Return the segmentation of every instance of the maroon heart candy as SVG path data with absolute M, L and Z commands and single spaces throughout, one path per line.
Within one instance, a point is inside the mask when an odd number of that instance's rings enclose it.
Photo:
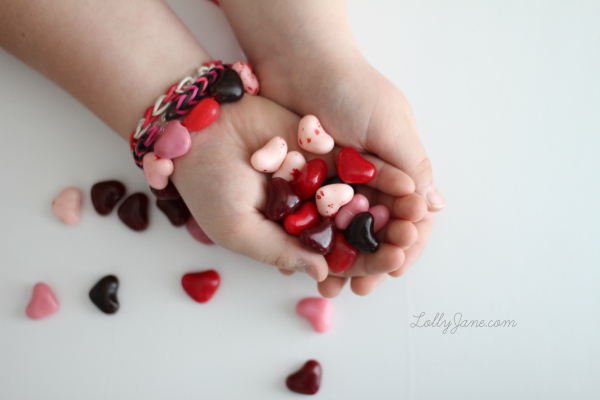
M 174 200 L 163 200 L 157 199 L 156 203 L 159 209 L 167 216 L 171 223 L 175 226 L 181 226 L 185 225 L 189 218 L 191 214 L 187 206 L 182 198 Z
M 147 196 L 143 193 L 134 193 L 127 198 L 121 205 L 118 210 L 118 216 L 130 229 L 137 231 L 142 231 L 146 230 L 149 224 L 148 213 L 148 205 L 149 201 Z
M 150 186 L 151 191 L 156 197 L 157 199 L 162 200 L 174 200 L 182 198 L 177 189 L 174 185 L 170 179 L 167 185 L 164 189 L 160 190 L 155 189 Z
M 323 255 L 328 254 L 332 249 L 334 242 L 334 237 L 336 230 L 334 223 L 333 218 L 324 218 L 314 226 L 310 228 L 303 230 L 300 235 L 301 242 L 304 248 L 312 252 Z
M 265 211 L 267 218 L 275 221 L 280 220 L 293 212 L 300 207 L 301 203 L 299 195 L 290 182 L 282 178 L 272 178 L 267 185 L 267 201 Z
M 97 212 L 101 215 L 106 215 L 110 214 L 118 202 L 122 199 L 125 194 L 126 190 L 125 186 L 120 182 L 116 180 L 110 180 L 97 183 L 92 186 L 91 193 L 92 204 Z
M 286 382 L 287 387 L 292 391 L 297 393 L 311 395 L 316 394 L 319 390 L 322 373 L 321 365 L 316 360 L 310 360 L 305 363 L 303 367 L 296 372 L 288 376 Z

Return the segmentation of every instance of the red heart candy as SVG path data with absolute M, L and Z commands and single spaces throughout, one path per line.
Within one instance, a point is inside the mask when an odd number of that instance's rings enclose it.
M 349 269 L 355 260 L 359 252 L 347 242 L 341 232 L 336 232 L 332 249 L 330 253 L 325 256 L 325 258 L 328 264 L 330 271 L 334 273 L 342 273 Z
M 344 148 L 338 153 L 337 160 L 337 169 L 339 177 L 346 183 L 353 184 L 369 183 L 376 175 L 376 168 L 372 163 L 364 159 L 356 149 L 352 148 Z
M 295 187 L 299 194 L 302 200 L 306 200 L 313 196 L 317 190 L 322 184 L 327 174 L 327 165 L 322 159 L 314 159 L 307 163 L 301 172 L 296 181 Z
M 199 131 L 211 125 L 217 118 L 219 114 L 220 107 L 218 102 L 212 98 L 205 98 L 198 103 L 192 110 L 185 120 L 184 123 L 187 129 L 191 132 Z
M 301 245 L 307 250 L 318 254 L 325 255 L 331 251 L 333 245 L 336 229 L 334 223 L 333 218 L 322 218 L 316 225 L 310 228 L 303 230 L 300 235 Z
M 268 182 L 267 189 L 267 201 L 265 209 L 265 213 L 268 218 L 274 221 L 277 221 L 282 219 L 293 212 L 300 207 L 301 202 L 298 194 L 290 182 L 282 178 L 273 178 Z
M 295 212 L 284 218 L 284 227 L 287 232 L 292 235 L 297 236 L 305 229 L 310 228 L 317 224 L 319 220 L 319 215 L 315 204 L 310 202 L 306 202 Z
M 322 370 L 321 366 L 316 360 L 310 360 L 305 363 L 303 367 L 296 372 L 288 376 L 286 382 L 287 387 L 292 391 L 297 393 L 310 395 L 315 394 L 318 392 L 320 385 Z
M 218 288 L 220 283 L 220 275 L 214 270 L 207 270 L 207 271 L 192 273 L 188 273 L 183 276 L 181 281 L 183 289 L 192 299 L 200 303 L 204 303 L 210 300 Z

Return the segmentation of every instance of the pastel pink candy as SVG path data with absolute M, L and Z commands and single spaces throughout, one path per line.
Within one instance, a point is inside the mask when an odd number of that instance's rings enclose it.
M 316 332 L 323 333 L 329 330 L 332 322 L 333 308 L 331 301 L 329 299 L 320 297 L 314 297 L 310 298 L 305 298 L 298 302 L 296 309 L 297 314 L 309 321 Z
M 262 148 L 254 153 L 251 158 L 251 164 L 258 172 L 267 172 L 271 173 L 277 171 L 281 166 L 287 154 L 287 144 L 282 137 L 274 137 Z
M 290 151 L 286 156 L 280 168 L 273 174 L 273 178 L 279 177 L 286 180 L 290 182 L 294 182 L 300 174 L 300 173 L 306 164 L 306 160 L 302 154 L 296 151 Z
M 301 148 L 314 154 L 325 154 L 330 152 L 334 146 L 334 140 L 321 126 L 320 122 L 315 116 L 307 115 L 300 120 L 298 131 L 298 142 Z
M 173 173 L 174 165 L 171 159 L 158 157 L 154 152 L 148 152 L 143 159 L 143 168 L 148 184 L 153 188 L 157 190 L 163 190 L 168 184 L 169 180 L 169 176 Z
M 163 133 L 155 143 L 154 146 L 154 151 L 159 157 L 167 159 L 173 159 L 187 154 L 191 148 L 191 137 L 189 132 L 186 127 L 183 126 L 179 120 L 172 120 L 167 125 Z
M 331 217 L 335 216 L 340 208 L 350 202 L 354 195 L 352 187 L 347 184 L 333 184 L 325 186 L 318 189 L 316 193 L 316 203 L 319 214 L 325 217 Z
M 68 225 L 75 225 L 79 223 L 81 214 L 82 194 L 81 190 L 75 187 L 69 187 L 61 192 L 52 202 L 52 210 L 55 216 L 62 222 Z
M 386 225 L 390 218 L 390 212 L 388 208 L 384 205 L 378 205 L 371 207 L 368 211 L 374 216 L 374 232 L 378 232 L 380 230 Z
M 186 224 L 186 227 L 191 236 L 196 240 L 204 244 L 210 245 L 215 244 L 206 234 L 202 229 L 194 218 L 195 217 L 190 217 Z
M 242 62 L 237 61 L 233 64 L 231 68 L 236 71 L 239 75 L 242 81 L 244 87 L 245 93 L 252 95 L 257 95 L 259 90 L 259 83 L 250 66 Z
M 337 214 L 334 221 L 337 229 L 344 230 L 347 228 L 354 216 L 362 212 L 365 212 L 369 210 L 369 203 L 368 199 L 364 196 L 360 194 L 356 194 L 349 203 L 342 207 Z
M 49 286 L 44 283 L 37 283 L 34 287 L 32 297 L 25 311 L 27 316 L 32 319 L 41 319 L 50 316 L 59 310 L 59 304 L 57 298 Z

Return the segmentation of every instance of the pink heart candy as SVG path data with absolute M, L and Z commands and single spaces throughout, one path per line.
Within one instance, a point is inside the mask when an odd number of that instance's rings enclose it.
M 301 119 L 298 130 L 298 142 L 301 148 L 314 154 L 325 154 L 330 152 L 334 146 L 334 140 L 322 127 L 316 116 L 308 115 Z
M 204 244 L 210 245 L 215 244 L 206 234 L 199 225 L 193 216 L 189 218 L 186 224 L 186 227 L 191 236 L 196 240 Z
M 335 217 L 335 224 L 337 229 L 344 230 L 347 228 L 354 216 L 362 212 L 365 212 L 369 210 L 369 203 L 368 199 L 364 196 L 360 194 L 355 194 L 350 202 L 341 208 Z
M 52 210 L 55 216 L 62 222 L 68 225 L 75 225 L 79 223 L 81 214 L 82 194 L 81 190 L 75 187 L 69 187 L 61 192 L 52 202 Z
M 309 321 L 316 332 L 323 333 L 329 330 L 332 322 L 333 308 L 331 301 L 329 299 L 320 297 L 312 297 L 303 299 L 297 303 L 296 310 L 297 314 Z
M 176 120 L 172 120 L 167 125 L 163 133 L 156 142 L 154 146 L 154 151 L 159 157 L 167 159 L 173 159 L 187 154 L 191 148 L 191 137 L 187 128 L 182 125 L 180 121 Z
M 374 232 L 378 232 L 380 230 L 386 225 L 390 218 L 390 212 L 388 208 L 384 205 L 377 205 L 372 207 L 367 211 L 373 215 L 374 219 L 374 227 L 373 225 Z
M 153 189 L 160 190 L 164 189 L 168 184 L 169 180 L 169 176 L 173 173 L 174 165 L 171 159 L 161 158 L 157 156 L 154 152 L 148 152 L 143 159 L 143 168 L 147 182 Z
M 50 316 L 59 310 L 59 304 L 57 298 L 49 286 L 44 283 L 37 283 L 34 287 L 32 297 L 26 309 L 26 315 L 32 319 L 41 319 Z
M 231 68 L 237 72 L 241 79 L 244 87 L 245 93 L 252 95 L 257 95 L 259 90 L 259 83 L 250 66 L 242 62 L 237 61 L 233 64 Z
M 258 171 L 271 173 L 277 171 L 281 166 L 287 154 L 287 144 L 282 137 L 274 137 L 262 148 L 254 153 L 251 158 L 251 165 Z
M 280 168 L 273 174 L 273 179 L 278 177 L 286 180 L 289 182 L 295 182 L 299 175 L 302 170 L 306 164 L 306 160 L 302 154 L 296 151 L 290 151 L 286 156 Z
M 318 189 L 316 193 L 316 203 L 319 214 L 325 217 L 331 217 L 335 216 L 340 208 L 350 202 L 354 196 L 354 192 L 351 186 L 347 184 L 332 184 L 330 185 L 324 186 Z

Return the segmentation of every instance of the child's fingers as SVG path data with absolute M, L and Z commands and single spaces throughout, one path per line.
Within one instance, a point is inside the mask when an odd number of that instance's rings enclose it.
M 365 185 L 374 189 L 395 197 L 403 197 L 414 193 L 415 189 L 414 181 L 404 172 L 373 155 L 366 154 L 362 154 L 363 158 L 374 164 L 377 170 L 375 178 L 370 182 L 365 184 Z
M 429 212 L 421 221 L 414 223 L 415 226 L 418 232 L 418 238 L 416 242 L 405 251 L 406 258 L 402 266 L 398 269 L 389 273 L 390 276 L 395 277 L 401 276 L 419 257 L 424 249 L 429 237 L 434 221 L 435 217 L 434 213 Z
M 410 248 L 418 239 L 418 233 L 417 229 L 413 223 L 405 220 L 390 220 L 383 229 L 376 234 L 381 243 L 383 242 L 395 245 L 399 247 L 403 250 Z
M 377 252 L 368 254 L 366 253 L 360 253 L 350 268 L 339 276 L 349 277 L 386 274 L 401 268 L 405 258 L 404 251 L 400 248 L 398 246 L 386 243 L 381 243 Z
M 356 294 L 361 296 L 365 296 L 369 294 L 387 278 L 387 275 L 383 275 L 367 276 L 355 277 L 351 279 L 351 290 Z
M 427 212 L 427 204 L 423 198 L 423 197 L 415 193 L 402 197 L 394 197 L 380 191 L 375 190 L 364 186 L 359 188 L 359 193 L 363 194 L 369 200 L 370 206 L 379 205 L 385 205 L 390 211 L 391 218 L 405 220 L 414 222 L 419 221 L 424 218 Z
M 328 266 L 323 256 L 305 250 L 297 237 L 290 235 L 278 224 L 265 218 L 260 212 L 256 211 L 245 215 L 242 220 L 236 221 L 235 228 L 230 231 L 229 238 L 229 248 L 234 251 L 250 257 L 258 261 L 284 269 L 305 272 L 319 282 L 324 280 L 328 274 Z
M 284 275 L 288 276 L 293 275 L 295 271 L 294 270 L 290 270 L 279 268 L 278 271 Z
M 346 282 L 347 278 L 343 277 L 333 276 L 328 276 L 325 280 L 317 284 L 319 292 L 322 296 L 328 298 L 332 298 L 338 296 Z

